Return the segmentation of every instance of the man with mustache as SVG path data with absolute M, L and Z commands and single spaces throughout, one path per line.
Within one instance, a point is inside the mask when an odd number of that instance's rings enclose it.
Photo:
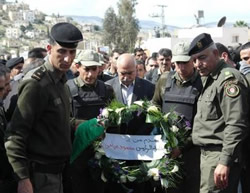
M 209 33 L 204 33 L 197 36 L 191 43 L 189 51 L 189 55 L 193 57 L 194 65 L 201 76 L 203 83 L 203 88 L 199 97 L 197 105 L 197 112 L 195 116 L 192 135 L 192 140 L 194 144 L 200 146 L 201 154 L 200 164 L 201 172 L 200 193 L 230 193 L 237 192 L 241 168 L 242 141 L 246 138 L 248 131 L 248 116 L 249 108 L 247 100 L 248 96 L 247 83 L 242 74 L 220 58 L 218 50 Z

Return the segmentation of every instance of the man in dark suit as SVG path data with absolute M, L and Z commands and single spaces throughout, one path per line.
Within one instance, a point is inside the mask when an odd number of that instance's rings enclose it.
M 126 105 L 131 105 L 135 101 L 143 99 L 151 100 L 153 96 L 155 87 L 152 83 L 144 79 L 136 77 L 136 69 L 135 58 L 130 54 L 122 54 L 118 59 L 117 63 L 117 67 L 118 77 L 112 79 L 106 82 L 106 83 L 111 85 L 113 87 L 117 100 L 122 103 Z M 138 118 L 132 121 L 128 124 L 121 125 L 119 129 L 117 128 L 108 128 L 106 132 L 114 133 L 136 135 L 149 135 L 152 129 L 144 123 L 145 117 Z M 133 193 L 148 193 L 152 190 L 147 187 L 148 183 L 126 183 L 125 186 L 133 190 Z M 107 193 L 115 193 L 125 191 L 121 187 L 121 185 L 117 183 L 112 183 L 108 185 Z M 128 165 L 138 164 L 138 161 L 127 161 Z
M 135 101 L 143 99 L 151 100 L 153 96 L 155 88 L 154 84 L 144 79 L 142 79 L 138 77 L 136 77 L 136 66 L 134 57 L 130 54 L 122 54 L 118 59 L 117 63 L 117 67 L 118 77 L 112 79 L 106 82 L 106 83 L 111 85 L 113 87 L 117 100 L 123 103 L 123 104 L 130 105 Z

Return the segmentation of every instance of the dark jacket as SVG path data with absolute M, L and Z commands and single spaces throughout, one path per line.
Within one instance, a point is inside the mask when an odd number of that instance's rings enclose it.
M 19 87 L 19 96 L 17 106 L 13 114 L 10 125 L 7 130 L 6 134 L 6 142 L 8 145 L 6 149 L 8 157 L 13 168 L 19 179 L 28 178 L 30 173 L 29 162 L 37 162 L 41 164 L 60 164 L 64 163 L 68 160 L 71 153 L 71 133 L 70 122 L 71 100 L 69 90 L 66 84 L 66 76 L 60 77 L 51 64 L 47 61 L 44 65 L 27 73 Z
M 134 101 L 141 100 L 145 99 L 150 100 L 152 99 L 155 89 L 155 85 L 150 82 L 147 80 L 136 77 L 135 82 L 133 93 L 132 102 L 133 103 Z M 112 86 L 114 90 L 116 97 L 119 102 L 124 103 L 123 100 L 121 86 L 119 79 L 119 77 L 117 77 L 105 82 L 108 84 Z

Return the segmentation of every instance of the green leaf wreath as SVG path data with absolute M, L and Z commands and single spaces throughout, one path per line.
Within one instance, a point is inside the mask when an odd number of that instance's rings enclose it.
M 95 154 L 94 158 L 89 161 L 90 169 L 91 167 L 93 177 L 97 179 L 101 179 L 105 182 L 109 181 L 119 183 L 124 186 L 125 183 L 130 182 L 135 182 L 139 183 L 149 181 L 160 185 L 165 188 L 174 187 L 176 186 L 176 181 L 181 178 L 180 163 L 177 159 L 171 159 L 171 152 L 173 148 L 182 148 L 185 144 L 188 133 L 187 131 L 190 130 L 190 124 L 184 118 L 173 111 L 164 115 L 159 108 L 153 105 L 148 101 L 137 101 L 128 107 L 116 101 L 112 101 L 108 107 L 102 110 L 99 118 L 106 121 L 104 122 L 109 126 L 119 128 L 122 123 L 127 123 L 134 118 L 134 114 L 144 114 L 146 118 L 145 122 L 153 124 L 154 128 L 158 128 L 159 132 L 162 136 L 167 142 L 165 146 L 166 152 L 164 156 L 159 160 L 147 161 L 139 161 L 139 165 L 128 165 L 127 161 L 112 159 L 105 156 L 105 153 L 101 146 L 101 141 L 95 141 L 94 144 Z

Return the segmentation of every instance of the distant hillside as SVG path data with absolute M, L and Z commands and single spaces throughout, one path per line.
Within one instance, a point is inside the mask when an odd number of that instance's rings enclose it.
M 100 26 L 102 26 L 103 19 L 99 17 L 95 16 L 70 16 L 68 17 L 72 17 L 74 21 L 75 20 L 76 22 L 83 23 L 89 23 L 94 24 Z
M 71 17 L 76 21 L 80 23 L 89 23 L 94 24 L 100 26 L 102 26 L 103 19 L 99 17 L 95 16 L 68 16 Z M 161 23 L 149 20 L 140 20 L 139 23 L 141 30 L 152 30 L 156 27 L 161 27 Z M 217 22 L 211 22 L 207 23 L 202 25 L 202 26 L 210 28 L 211 27 L 215 27 L 217 26 Z M 173 31 L 176 29 L 180 29 L 181 27 L 174 26 L 168 25 L 167 26 L 167 30 L 172 31 Z M 227 27 L 233 27 L 234 23 L 232 22 L 226 22 L 224 26 Z M 250 26 L 250 23 L 248 23 L 248 26 Z
M 156 27 L 161 27 L 161 23 L 155 22 L 156 21 L 145 20 L 141 20 L 140 19 L 139 24 L 141 28 L 142 29 L 146 29 L 144 30 L 149 29 L 154 29 Z M 167 25 L 167 30 L 172 31 L 176 30 L 174 29 L 179 29 L 180 27 L 169 25 Z
M 74 20 L 80 23 L 89 23 L 94 24 L 100 26 L 102 26 L 103 19 L 99 17 L 95 16 L 72 16 L 72 15 L 68 17 L 72 17 L 73 19 Z M 140 20 L 139 23 L 141 29 L 144 30 L 154 29 L 154 27 L 161 27 L 161 24 L 157 22 L 148 20 Z M 167 26 L 167 29 L 171 31 L 180 27 L 172 26 Z

